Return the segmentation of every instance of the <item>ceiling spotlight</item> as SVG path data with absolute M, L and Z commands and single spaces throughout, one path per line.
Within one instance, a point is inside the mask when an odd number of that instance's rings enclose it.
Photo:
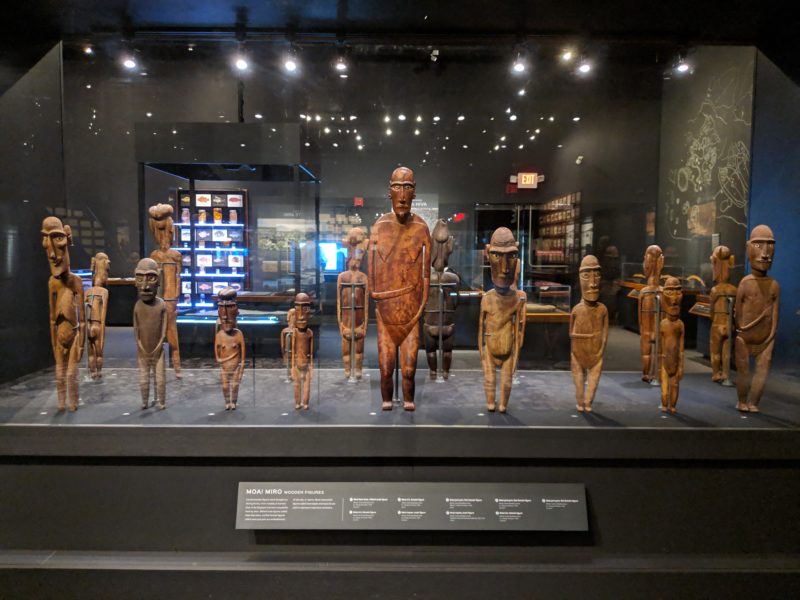
M 249 65 L 247 61 L 242 57 L 238 57 L 235 62 L 236 69 L 240 71 L 243 71 L 247 69 Z
M 92 55 L 94 53 L 93 49 L 91 45 L 85 45 L 83 49 L 84 54 L 88 55 Z
M 285 70 L 289 73 L 293 73 L 297 71 L 299 64 L 294 49 L 285 56 L 283 65 Z
M 504 135 L 500 137 L 500 141 L 504 141 L 506 140 L 506 136 Z
M 339 75 L 340 79 L 346 79 L 348 78 L 348 74 L 346 73 L 340 73 Z
M 321 117 L 318 113 L 316 116 L 315 114 L 314 120 L 317 122 L 321 121 Z
M 357 147 L 359 151 L 363 150 L 364 146 L 361 144 L 360 143 Z
M 391 122 L 391 117 L 388 115 L 387 114 L 384 118 L 384 122 L 387 123 Z
M 511 121 L 515 121 L 517 120 L 517 116 L 515 114 L 511 114 L 509 117 L 510 122 Z
M 579 122 L 581 118 L 578 116 L 574 116 L 572 120 L 575 122 Z
M 416 120 L 416 122 L 422 122 L 423 119 L 421 115 L 417 115 Z
M 440 117 L 437 115 L 433 117 L 433 121 L 436 122 L 440 121 Z
M 522 58 L 521 53 L 517 53 L 516 57 L 512 64 L 512 72 L 516 74 L 522 74 L 526 69 L 526 64 Z
M 385 131 L 385 134 L 388 136 L 392 135 L 393 132 L 392 132 L 391 128 L 387 128 Z
M 689 66 L 685 61 L 680 61 L 676 67 L 676 71 L 680 73 L 684 73 L 688 71 L 690 67 Z
M 496 151 L 500 149 L 500 146 L 499 145 L 495 145 L 494 148 L 495 152 Z
M 457 118 L 458 121 L 463 121 L 465 120 L 465 116 L 463 115 L 459 115 Z
M 254 117 L 257 119 L 262 119 L 263 117 L 264 116 L 260 113 L 255 113 Z
M 325 127 L 324 129 L 324 133 L 329 134 L 331 130 L 330 129 L 329 127 Z
M 572 60 L 574 56 L 573 52 L 570 50 L 565 50 L 561 55 L 561 60 L 565 62 L 568 62 Z
M 337 60 L 334 66 L 335 70 L 341 73 L 347 71 L 348 67 L 348 66 L 346 62 L 343 57 L 340 56 Z
M 309 143 L 308 141 L 304 143 L 305 148 L 306 147 L 310 147 L 311 146 L 310 141 Z
M 195 44 L 190 43 L 189 45 L 188 43 L 187 49 L 189 52 L 193 52 L 195 48 Z
M 531 135 L 528 139 L 532 141 L 536 139 L 536 136 L 535 135 Z
M 517 92 L 519 96 L 524 96 L 526 94 L 526 90 L 523 88 Z
M 420 131 L 419 129 L 415 129 L 414 131 L 414 135 L 420 135 Z
M 555 120 L 554 117 L 555 116 L 551 116 L 547 119 L 551 122 L 553 122 Z
M 592 67 L 590 63 L 585 60 L 582 59 L 578 67 L 578 71 L 582 74 L 586 74 L 590 72 Z
M 124 59 L 123 64 L 124 67 L 130 70 L 136 68 L 137 64 L 135 60 L 132 57 L 128 57 Z
M 407 120 L 405 115 L 401 113 L 401 114 L 398 115 L 398 120 L 403 121 Z
M 520 144 L 518 147 L 518 149 L 522 150 L 523 148 L 524 150 L 524 144 Z
M 357 118 L 357 116 L 355 115 L 350 115 L 349 118 L 350 121 L 356 120 Z

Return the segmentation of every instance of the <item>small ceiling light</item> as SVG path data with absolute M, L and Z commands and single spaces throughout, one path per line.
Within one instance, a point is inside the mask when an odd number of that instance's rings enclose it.
M 577 165 L 581 165 L 583 161 L 583 155 L 580 155 L 576 157 L 575 164 Z
M 297 71 L 298 67 L 298 62 L 296 57 L 293 52 L 285 57 L 283 65 L 285 70 L 289 73 L 293 73 Z
M 126 57 L 123 62 L 123 66 L 128 69 L 132 69 L 136 68 L 137 64 L 135 60 L 131 57 Z
M 521 55 L 521 53 L 517 53 L 517 55 L 512 64 L 512 72 L 516 74 L 522 74 L 526 69 L 526 65 Z
M 318 113 L 316 116 L 315 114 L 314 120 L 317 122 L 321 121 L 321 117 Z
M 551 122 L 553 122 L 555 120 L 554 117 L 555 116 L 551 116 L 547 119 Z
M 565 62 L 568 62 L 572 60 L 574 56 L 573 52 L 571 50 L 567 49 L 568 50 L 563 51 L 561 55 L 561 60 Z
M 417 115 L 416 120 L 416 122 L 422 122 L 423 119 L 421 115 Z
M 401 114 L 398 115 L 398 120 L 403 121 L 407 120 L 405 115 L 401 113 Z
M 579 122 L 581 118 L 578 116 L 574 116 L 572 120 L 575 122 Z
M 535 135 L 531 135 L 528 139 L 532 141 L 535 140 L 536 136 Z
M 468 145 L 467 144 L 463 144 L 462 147 L 464 149 L 468 149 Z
M 391 128 L 387 128 L 385 131 L 385 134 L 388 136 L 392 135 L 393 132 L 392 132 Z
M 680 73 L 684 73 L 688 71 L 690 67 L 689 66 L 685 61 L 680 61 L 676 67 L 676 71 Z
M 329 127 L 325 127 L 324 129 L 324 133 L 329 134 L 331 130 L 330 129 Z
M 240 147 L 246 147 L 246 144 L 244 143 L 240 143 Z
M 85 45 L 83 49 L 84 54 L 88 55 L 92 55 L 94 52 L 94 51 L 91 45 Z
M 588 74 L 591 70 L 592 67 L 590 63 L 583 59 L 582 59 L 578 67 L 578 71 L 582 74 Z
M 511 114 L 509 117 L 510 122 L 511 121 L 515 121 L 517 120 L 517 116 L 515 114 Z
M 564 145 L 560 144 L 556 147 L 561 148 L 563 148 L 563 146 Z
M 306 147 L 310 147 L 311 143 L 310 145 L 310 142 L 305 142 L 304 146 Z
M 415 129 L 414 131 L 414 135 L 420 135 L 420 131 L 419 129 Z
M 495 145 L 494 148 L 495 152 L 496 151 L 500 149 L 500 146 L 499 145 Z
M 193 52 L 195 48 L 195 45 L 193 44 L 188 44 L 187 49 L 189 52 Z
M 152 117 L 153 113 L 151 112 L 147 112 L 146 115 L 148 118 L 151 117 Z
M 235 62 L 236 69 L 240 71 L 243 71 L 248 69 L 248 62 L 242 57 L 238 57 Z
M 306 115 L 306 121 L 309 122 L 313 119 L 312 118 L 310 115 Z
M 331 145 L 335 148 L 338 148 L 338 143 L 335 142 Z
M 85 87 L 87 88 L 85 89 L 91 89 L 92 87 L 92 85 L 91 84 L 87 84 Z
M 262 119 L 263 117 L 264 116 L 260 113 L 255 113 L 254 117 L 257 119 Z
M 465 120 L 465 116 L 463 115 L 459 115 L 457 118 L 458 121 L 463 121 Z
M 387 114 L 384 118 L 384 122 L 386 123 L 390 123 L 391 121 L 391 117 L 388 115 Z
M 361 144 L 360 143 L 357 147 L 359 151 L 363 150 L 364 146 Z
M 355 138 L 357 141 L 361 141 L 362 137 L 360 134 L 355 136 L 357 137 Z
M 346 79 L 348 78 L 348 74 L 346 73 L 340 73 L 339 75 L 340 79 Z
M 433 117 L 433 121 L 435 122 L 439 122 L 440 120 L 440 116 L 437 115 Z
M 505 112 L 508 114 L 512 113 L 511 112 L 511 108 L 509 107 L 508 106 Z
M 526 94 L 526 90 L 523 88 L 517 91 L 518 95 L 519 96 L 523 96 Z
M 524 144 L 520 144 L 518 147 L 519 150 L 524 149 Z
M 500 141 L 504 141 L 506 140 L 506 136 L 504 135 L 500 137 Z
M 535 129 L 535 133 L 538 134 L 540 133 L 540 129 L 536 128 L 538 129 Z
M 357 116 L 355 115 L 350 115 L 349 120 L 352 121 L 357 119 Z
M 340 56 L 337 60 L 334 66 L 335 70 L 341 73 L 343 73 L 347 71 L 348 70 L 348 66 L 346 62 L 343 57 Z

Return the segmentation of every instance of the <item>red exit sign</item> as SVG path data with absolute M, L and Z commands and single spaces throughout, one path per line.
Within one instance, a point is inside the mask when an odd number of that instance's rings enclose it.
M 519 172 L 517 179 L 517 185 L 519 189 L 538 189 L 538 174 L 534 172 Z

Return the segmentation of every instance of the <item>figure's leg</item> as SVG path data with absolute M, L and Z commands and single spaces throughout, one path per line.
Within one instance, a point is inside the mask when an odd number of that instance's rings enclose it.
M 391 338 L 385 329 L 381 319 L 379 311 L 376 310 L 376 318 L 377 336 L 381 394 L 382 398 L 382 410 L 392 410 L 393 381 L 393 377 L 396 360 L 396 348 Z
M 342 344 L 342 354 L 344 366 L 345 375 L 349 378 L 351 374 L 351 347 L 350 349 L 351 342 L 343 336 L 341 337 Z
M 727 334 L 723 337 L 721 351 L 721 367 L 722 377 L 721 381 L 726 382 L 726 385 L 730 385 L 730 375 L 731 341 L 731 336 Z
M 150 379 L 150 361 L 146 357 L 139 353 L 137 357 L 139 376 L 139 381 L 142 405 L 142 409 L 148 409 Z
M 666 413 L 669 409 L 670 385 L 670 379 L 667 374 L 665 369 L 662 365 L 660 374 L 661 398 L 661 411 Z
M 514 375 L 513 366 L 514 361 L 513 356 L 506 359 L 503 363 L 501 368 L 500 391 L 500 397 L 499 410 L 502 414 L 506 412 L 508 403 L 510 398 L 510 394 Z
M 432 336 L 428 330 L 428 326 L 423 325 L 423 339 L 426 355 L 427 362 L 429 369 L 429 376 L 431 380 L 435 380 L 438 366 L 437 354 L 438 340 L 433 336 Z
M 104 331 L 102 328 L 100 335 L 94 344 L 96 356 L 95 355 L 97 379 L 102 378 L 102 371 L 104 360 Z
M 651 371 L 651 347 L 650 334 L 643 331 L 640 336 L 640 350 L 642 361 L 642 381 L 649 382 L 652 380 Z
M 748 408 L 749 412 L 759 412 L 758 405 L 762 396 L 771 364 L 772 354 L 774 346 L 774 339 L 761 353 L 756 356 L 749 399 Z
M 670 379 L 670 387 L 669 410 L 670 413 L 676 413 L 677 411 L 676 405 L 678 400 L 679 390 L 680 381 L 677 376 L 671 376 Z
M 575 387 L 576 407 L 578 411 L 582 412 L 584 409 L 585 389 L 584 374 L 584 370 L 578 362 L 574 354 L 571 352 L 571 359 L 570 363 L 572 375 Z
M 297 367 L 292 367 L 292 375 L 294 391 L 295 405 L 295 409 L 300 409 L 302 404 L 301 393 L 301 375 Z
M 230 374 L 226 372 L 223 367 L 220 374 L 224 400 L 225 402 L 225 410 L 230 410 L 230 391 L 231 379 Z
M 736 406 L 737 410 L 745 412 L 749 411 L 747 400 L 751 382 L 751 376 L 749 366 L 749 351 L 744 341 L 741 337 L 737 337 L 735 341 L 735 361 L 737 372 L 736 384 L 737 390 L 738 402 Z
M 588 370 L 588 381 L 587 390 L 584 402 L 584 407 L 587 412 L 591 412 L 592 408 L 592 404 L 598 387 L 603 365 L 603 359 L 601 358 L 597 363 Z
M 722 339 L 723 335 L 720 329 L 717 325 L 712 324 L 710 335 L 710 354 L 712 370 L 712 381 L 719 382 L 723 380 L 722 370 L 724 362 L 721 351 L 723 343 Z
M 177 323 L 177 301 L 167 301 L 167 322 L 166 337 L 169 347 L 170 355 L 173 369 L 174 369 L 176 378 L 182 378 Z
M 95 344 L 94 340 L 87 340 L 87 346 L 88 364 L 90 375 L 92 379 L 97 379 L 98 377 L 97 357 L 95 348 Z
M 240 384 L 240 380 L 237 375 L 236 371 L 232 371 L 230 375 L 229 392 L 229 398 L 230 406 L 231 410 L 236 410 L 238 399 L 238 393 Z
M 454 332 L 449 334 L 442 339 L 443 349 L 443 375 L 444 379 L 448 380 L 452 361 L 452 355 L 455 336 Z
M 403 406 L 404 410 L 411 411 L 415 410 L 414 397 L 415 399 L 415 378 L 417 357 L 419 348 L 419 326 L 414 326 L 400 346 L 399 352 L 400 356 L 403 394 Z
M 69 411 L 75 411 L 78 409 L 79 395 L 79 354 L 78 341 L 77 337 L 73 342 L 69 352 L 67 365 L 66 378 L 68 395 Z
M 156 392 L 156 399 L 161 410 L 166 409 L 166 370 L 165 366 L 166 362 L 165 355 L 162 348 L 158 353 L 158 357 L 155 362 L 154 368 L 155 372 Z
M 355 366 L 354 364 L 356 378 L 360 380 L 362 377 L 362 373 L 364 353 L 364 337 L 360 337 L 362 338 L 357 339 L 355 343 L 356 344 L 355 357 Z
M 54 352 L 55 364 L 55 373 L 57 393 L 58 403 L 58 411 L 60 412 L 65 410 L 67 394 L 67 378 L 66 374 L 67 370 L 68 354 L 58 343 Z
M 495 397 L 496 391 L 496 373 L 492 358 L 489 355 L 488 348 L 484 348 L 484 355 L 481 360 L 483 369 L 484 379 L 484 389 L 486 398 L 487 408 L 488 412 L 494 412 L 496 409 Z
M 312 371 L 311 367 L 308 367 L 303 376 L 303 406 L 304 410 L 309 410 L 310 395 L 312 375 Z

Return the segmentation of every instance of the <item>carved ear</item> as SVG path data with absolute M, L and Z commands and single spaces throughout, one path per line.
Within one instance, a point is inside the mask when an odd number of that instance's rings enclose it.
M 73 240 L 71 228 L 68 224 L 63 226 L 65 233 L 67 237 L 68 245 L 71 246 L 73 245 Z
M 519 247 L 520 245 L 518 241 L 515 242 L 515 246 L 517 250 L 518 251 L 519 251 Z
M 488 260 L 490 248 L 490 244 L 486 244 L 486 245 L 483 250 L 484 258 Z
M 735 264 L 735 258 L 733 254 L 731 254 L 728 260 L 730 269 L 731 268 L 733 268 Z

